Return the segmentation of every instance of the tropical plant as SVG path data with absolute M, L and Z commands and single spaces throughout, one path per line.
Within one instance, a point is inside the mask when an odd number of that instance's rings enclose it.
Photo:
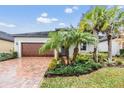
M 117 6 L 111 8 L 110 9 L 106 9 L 105 13 L 104 11 L 103 19 L 104 17 L 103 24 L 102 31 L 106 33 L 108 40 L 108 58 L 109 62 L 112 62 L 112 36 L 117 32 L 119 32 L 119 28 L 123 25 L 124 25 L 124 11 L 123 11 Z
M 60 54 L 60 55 L 58 55 L 57 59 L 61 57 L 61 53 L 59 52 L 61 51 L 59 51 L 62 46 L 64 47 L 66 55 L 66 60 L 68 61 L 64 64 L 69 64 L 70 61 L 69 56 L 69 49 L 72 44 L 72 40 L 73 38 L 70 33 L 70 31 L 65 31 L 61 30 L 59 31 L 50 33 L 49 35 L 49 39 L 46 44 L 43 45 L 39 50 L 40 53 L 44 53 L 54 49 L 56 49 L 57 53 Z
M 46 42 L 39 50 L 40 55 L 41 53 L 45 53 L 51 50 L 54 50 L 55 49 L 57 53 L 57 55 L 56 59 L 60 59 L 58 58 L 61 57 L 61 53 L 60 53 L 59 49 L 62 45 L 62 41 L 61 36 L 58 32 L 51 32 L 50 34 L 49 32 L 48 38 L 49 36 L 48 42 L 47 40 L 47 44 Z
M 61 30 L 63 31 L 54 32 L 50 33 L 49 36 L 50 39 L 47 41 L 47 43 L 42 46 L 39 50 L 40 54 L 41 53 L 47 52 L 51 50 L 56 49 L 56 50 L 58 54 L 57 60 L 58 59 L 60 59 L 58 58 L 62 56 L 59 56 L 60 52 L 59 49 L 63 46 L 65 50 L 66 56 L 66 60 L 67 60 L 66 64 L 69 64 L 70 62 L 69 53 L 69 49 L 72 45 L 76 45 L 74 49 L 73 57 L 73 61 L 74 61 L 78 53 L 78 45 L 82 43 L 92 43 L 92 45 L 95 41 L 97 39 L 93 36 L 91 35 L 93 34 L 88 33 L 84 32 L 86 33 L 82 33 L 77 30 L 73 28 L 69 28 L 71 29 L 68 29 L 68 31 L 65 31 Z
M 105 6 L 100 7 L 102 6 L 97 6 L 95 7 L 91 7 L 91 8 L 87 13 L 83 14 L 83 16 L 81 20 L 80 19 L 79 27 L 81 32 L 84 31 L 89 31 L 99 40 L 98 34 L 100 30 L 101 32 L 101 28 L 103 24 L 102 22 L 103 18 L 102 16 L 103 16 L 105 10 Z M 98 41 L 94 46 L 93 58 L 97 63 L 98 61 Z
M 78 45 L 82 44 L 80 43 L 94 44 L 95 44 L 95 43 L 97 40 L 93 35 L 87 32 L 83 32 L 83 33 L 79 31 L 81 30 L 73 28 L 72 27 L 71 35 L 73 38 L 72 37 L 73 45 L 75 45 L 74 52 L 73 53 L 73 57 L 72 61 L 75 61 L 76 56 L 78 55 L 79 49 Z

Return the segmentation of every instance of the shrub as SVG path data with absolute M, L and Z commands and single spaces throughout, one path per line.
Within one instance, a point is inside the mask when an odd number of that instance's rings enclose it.
M 0 61 L 4 61 L 10 59 L 17 58 L 17 52 L 12 52 L 14 53 L 0 53 Z
M 120 49 L 120 56 L 124 57 L 124 49 Z
M 78 54 L 78 56 L 76 58 L 76 62 L 85 62 L 92 58 L 92 55 L 87 53 L 88 54 L 84 53 L 86 54 Z
M 47 74 L 46 72 L 46 76 L 53 75 L 60 75 L 64 76 L 77 75 L 86 74 L 98 69 L 102 67 L 103 66 L 99 63 L 95 63 L 93 60 L 89 60 L 85 62 L 76 62 L 73 64 L 68 65 L 64 65 L 60 64 L 62 65 L 58 64 L 60 65 L 55 67 L 57 68 L 52 69 L 48 69 Z
M 13 51 L 15 52 L 12 52 L 12 54 L 13 58 L 17 58 L 18 57 L 17 52 Z
M 56 59 L 52 59 L 52 60 L 48 67 L 49 70 L 55 69 L 57 65 L 57 60 Z
M 124 63 L 121 61 L 116 61 L 117 65 L 122 65 Z
M 98 61 L 103 64 L 103 63 L 107 62 L 108 58 L 107 60 L 108 55 L 107 52 L 100 52 L 98 55 Z

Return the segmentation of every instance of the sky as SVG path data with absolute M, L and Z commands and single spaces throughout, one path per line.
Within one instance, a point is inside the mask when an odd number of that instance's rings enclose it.
M 89 10 L 91 6 L 79 6 L 55 5 L 43 5 L 37 6 L 39 5 L 26 6 L 23 5 L 19 6 L 0 6 L 0 31 L 4 31 L 5 32 L 14 34 L 19 33 L 35 32 L 44 31 L 51 31 L 56 29 L 57 28 L 69 27 L 70 25 L 77 26 L 82 16 L 82 12 L 83 13 Z
M 28 6 L 30 5 L 24 6 L 25 5 L 17 6 L 2 6 L 1 4 L 0 9 L 0 31 L 2 31 L 13 34 L 22 33 L 34 32 L 47 31 L 52 31 L 56 29 L 57 28 L 69 27 L 70 25 L 77 26 L 79 23 L 83 13 L 87 12 L 91 7 L 91 6 L 82 5 L 84 6 L 65 5 L 36 5 Z

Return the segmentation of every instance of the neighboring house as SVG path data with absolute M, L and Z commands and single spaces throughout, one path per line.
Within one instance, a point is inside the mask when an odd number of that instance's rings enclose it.
M 13 38 L 10 34 L 0 31 L 0 53 L 4 53 L 3 52 L 5 53 L 9 53 L 11 49 L 12 51 L 14 48 L 14 36 Z
M 28 57 L 32 56 L 36 57 L 41 56 L 56 56 L 56 51 L 53 50 L 46 54 L 39 54 L 38 50 L 43 44 L 47 42 L 48 38 L 48 33 L 50 32 L 34 32 L 30 33 L 18 34 L 13 35 L 15 38 L 14 43 L 15 51 L 17 51 L 20 58 L 21 57 Z M 124 40 L 121 36 L 120 38 L 113 37 L 112 44 L 112 55 L 114 56 L 119 54 L 120 49 L 124 48 L 124 42 L 122 45 L 122 41 L 120 45 L 120 40 L 118 39 L 122 39 L 123 43 L 124 41 Z M 101 40 L 100 38 L 100 41 L 98 45 L 98 50 L 101 52 L 106 52 L 108 51 L 108 47 L 107 40 L 106 38 L 102 38 Z M 80 54 L 82 52 L 92 52 L 93 50 L 93 45 L 84 44 L 80 44 L 82 45 L 79 45 L 79 50 Z M 73 53 L 74 46 L 73 46 L 69 49 L 70 57 L 71 57 Z

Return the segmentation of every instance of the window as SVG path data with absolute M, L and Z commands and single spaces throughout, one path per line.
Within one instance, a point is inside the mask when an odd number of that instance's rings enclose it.
M 81 50 L 86 50 L 87 43 L 86 45 L 86 43 L 82 43 L 84 44 L 81 44 Z

